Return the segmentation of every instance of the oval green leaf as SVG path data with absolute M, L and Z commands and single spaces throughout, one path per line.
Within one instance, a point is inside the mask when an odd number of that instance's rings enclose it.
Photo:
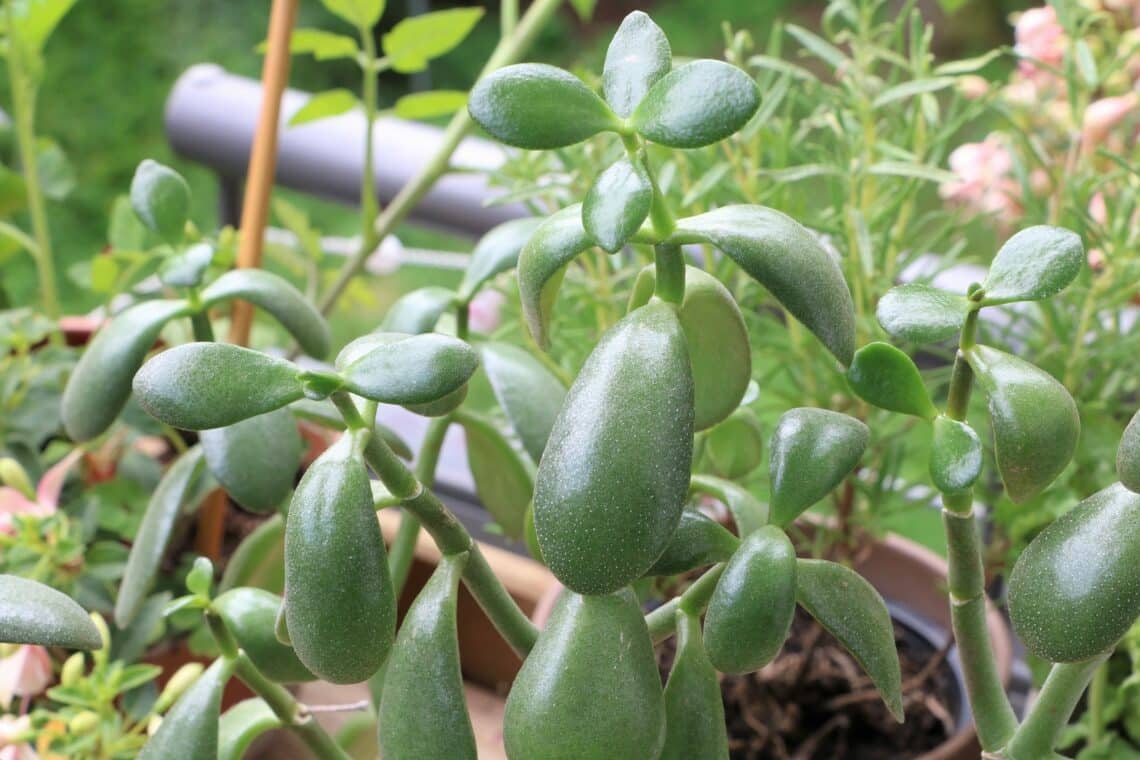
M 828 494 L 851 472 L 861 457 L 869 441 L 869 431 L 866 425 L 852 417 L 832 411 L 812 408 L 799 408 L 788 411 L 782 416 L 772 437 L 769 468 L 771 484 L 771 520 L 776 525 L 787 526 L 805 510 Z
M 736 537 L 724 527 L 695 509 L 684 509 L 681 519 L 664 552 L 647 572 L 648 576 L 666 576 L 678 574 L 726 560 L 733 555 L 740 543 Z
M 464 554 L 443 557 L 405 616 L 387 666 L 379 709 L 379 737 L 381 756 L 391 758 L 450 758 L 475 760 L 477 755 L 475 739 L 466 705 L 457 632 L 457 603 L 460 580 L 468 555 Z
M 214 245 L 208 242 L 199 242 L 169 256 L 163 263 L 158 272 L 159 277 L 164 284 L 170 287 L 181 288 L 199 287 L 207 270 L 214 259 L 216 251 Z
M 757 415 L 750 408 L 742 407 L 733 412 L 728 418 L 707 432 L 704 443 L 704 450 L 709 462 L 717 474 L 724 478 L 733 479 L 741 478 L 759 467 L 763 460 L 763 431 Z
M 632 593 L 585 596 L 567 592 L 562 595 L 513 684 L 506 705 L 503 727 L 507 755 L 512 758 L 541 758 L 545 760 L 607 760 L 659 757 L 665 737 L 665 711 L 662 687 L 646 622 Z
M 849 651 L 869 675 L 892 715 L 900 723 L 904 720 L 901 690 L 901 672 L 890 615 L 882 598 L 872 585 L 849 568 L 826 560 L 798 559 L 796 576 L 797 602 Z
M 687 492 L 692 458 L 692 380 L 683 332 L 673 308 L 659 301 L 631 312 L 605 334 L 584 365 L 567 396 L 538 469 L 534 499 L 535 523 L 543 556 L 551 570 L 568 587 L 581 593 L 601 594 L 617 590 L 644 574 L 663 552 L 680 519 Z
M 619 117 L 628 118 L 642 101 L 653 85 L 668 73 L 672 66 L 670 45 L 663 31 L 643 11 L 633 11 L 624 18 L 608 47 L 603 68 L 602 81 L 605 99 Z
M 782 530 L 773 526 L 766 526 L 746 537 L 737 551 L 727 563 L 710 599 L 705 620 L 705 648 L 714 667 L 724 673 L 745 673 L 759 670 L 779 653 L 787 636 L 794 615 L 796 599 L 796 556 L 794 547 Z
M 1118 477 L 1125 487 L 1136 492 L 1140 492 L 1140 411 L 1130 421 L 1121 437 L 1117 451 L 1116 466 Z
M 100 633 L 84 609 L 67 595 L 41 583 L 12 575 L 0 574 L 0 642 L 8 644 L 29 644 L 45 646 L 58 646 L 72 649 L 95 650 L 102 648 L 103 642 Z
M 506 144 L 525 149 L 553 149 L 577 143 L 603 131 L 620 129 L 620 122 L 603 100 L 579 79 L 568 72 L 546 64 L 526 63 L 503 67 L 478 81 L 470 94 L 468 108 L 472 118 L 492 136 Z
M 892 288 L 880 299 L 877 310 L 877 319 L 886 332 L 895 340 L 918 344 L 928 344 L 948 339 L 955 336 L 961 331 L 970 307 L 969 299 L 923 284 L 908 284 Z
M 138 755 L 138 760 L 168 760 L 175 757 L 190 760 L 217 760 L 219 748 L 219 717 L 223 690 L 232 673 L 234 662 L 220 657 L 192 684 L 163 718 L 157 730 Z
M 181 345 L 159 354 L 142 367 L 135 376 L 133 386 L 141 406 L 154 417 L 174 427 L 189 430 L 203 430 L 227 426 L 284 406 L 302 397 L 303 389 L 298 368 L 290 362 L 252 350 L 228 344 L 203 342 Z
M 302 451 L 302 442 L 295 418 L 289 409 L 281 408 L 225 427 L 200 431 L 199 439 L 210 471 L 232 498 L 245 509 L 259 513 L 272 512 L 287 497 L 293 486 Z
M 816 335 L 841 363 L 849 365 L 855 348 L 855 321 L 852 297 L 838 263 L 823 247 L 811 232 L 787 215 L 769 208 L 751 205 L 731 205 L 697 216 L 679 220 L 672 241 L 681 243 L 696 242 L 711 244 L 725 253 L 780 301 L 786 309 Z
M 478 366 L 478 357 L 474 350 L 464 342 L 452 337 L 431 333 L 411 336 L 379 333 L 358 340 L 342 351 L 342 358 L 348 352 L 366 348 L 362 353 L 344 366 L 341 373 L 346 387 L 357 395 L 384 403 L 404 405 L 419 405 L 437 401 L 462 389 Z M 366 339 L 374 341 L 370 347 L 360 342 Z
M 1009 607 L 1013 627 L 1031 652 L 1051 662 L 1074 662 L 1093 657 L 1111 648 L 1128 631 L 1140 613 L 1140 496 L 1117 483 L 1091 496 L 1044 529 L 1021 554 L 1010 576 Z
M 873 342 L 857 351 L 847 372 L 847 380 L 854 393 L 865 401 L 880 408 L 932 420 L 937 414 L 917 368 L 912 359 L 900 350 L 884 342 Z
M 284 725 L 264 700 L 255 697 L 240 702 L 227 710 L 221 717 L 219 724 L 219 739 L 218 760 L 242 760 L 250 747 L 260 735 Z
M 177 520 L 188 497 L 195 489 L 195 484 L 202 471 L 203 451 L 196 445 L 184 453 L 168 468 L 152 494 L 132 545 L 115 604 L 114 617 L 117 627 L 124 628 L 129 625 L 143 604 L 166 551 Z
M 331 347 L 331 336 L 328 324 L 320 313 L 290 282 L 279 276 L 261 269 L 246 268 L 228 271 L 201 291 L 202 302 L 207 309 L 219 303 L 237 299 L 244 300 L 269 313 L 293 336 L 304 351 L 315 358 L 325 358 Z
M 980 475 L 983 459 L 981 442 L 976 432 L 968 425 L 940 414 L 934 421 L 929 470 L 933 484 L 942 493 L 961 493 L 971 488 Z
M 96 334 L 72 372 L 62 397 L 61 414 L 66 431 L 73 440 L 86 441 L 98 436 L 110 427 L 126 403 L 131 391 L 131 382 L 146 356 L 153 347 L 164 326 L 173 319 L 190 314 L 186 301 L 155 300 L 137 304 L 119 313 Z
M 283 602 L 279 596 L 265 590 L 252 588 L 236 588 L 220 594 L 213 602 L 212 607 L 222 618 L 242 649 L 262 674 L 278 683 L 295 683 L 312 681 L 317 678 L 301 662 L 291 648 L 279 642 L 275 633 L 276 622 Z
M 610 166 L 596 178 L 587 193 L 582 208 L 582 220 L 584 229 L 600 247 L 610 253 L 618 252 L 638 230 L 648 216 L 653 196 L 652 184 L 640 159 L 623 158 Z
M 548 328 L 550 316 L 566 266 L 578 255 L 592 246 L 593 242 L 582 225 L 582 204 L 575 204 L 557 212 L 539 225 L 520 253 L 517 273 L 522 308 L 530 332 L 541 348 L 549 348 Z
M 425 333 L 433 331 L 441 316 L 456 303 L 457 296 L 454 290 L 438 286 L 430 286 L 407 292 L 392 304 L 381 323 L 380 329 L 386 332 L 402 333 L 412 335 Z
M 274 515 L 260 525 L 241 542 L 227 564 L 219 587 L 220 591 L 246 586 L 266 590 L 278 595 L 284 592 L 284 521 L 281 515 Z
M 672 148 L 697 148 L 713 144 L 735 133 L 745 125 L 760 105 L 760 93 L 754 81 L 742 70 L 724 62 L 711 60 L 697 60 L 674 69 L 654 84 L 634 111 L 630 118 L 635 129 L 649 140 Z
M 995 457 L 1002 480 L 1011 499 L 1016 503 L 1021 503 L 1039 493 L 1055 479 L 1068 464 L 1075 450 L 1080 431 L 1080 417 L 1074 401 L 1064 386 L 1046 372 L 1019 358 L 987 346 L 977 345 L 966 351 L 966 356 L 989 400 L 989 410 L 995 438 Z
M 507 343 L 488 342 L 477 346 L 483 369 L 490 383 L 495 398 L 533 461 L 540 461 L 555 421 L 566 397 L 566 390 L 561 381 L 541 362 L 524 349 Z
M 455 418 L 464 428 L 468 462 L 479 499 L 508 538 L 519 539 L 523 536 L 526 511 L 530 503 L 533 490 L 534 467 L 510 443 L 491 420 L 482 415 L 464 411 Z
M 458 289 L 458 295 L 461 301 L 467 302 L 476 294 L 483 285 L 497 275 L 516 267 L 521 250 L 543 221 L 538 217 L 511 220 L 498 225 L 485 234 L 476 244 Z
M 1079 236 L 1070 230 L 1044 225 L 1036 225 L 1020 231 L 1011 237 L 999 250 L 982 285 L 985 296 L 983 304 L 990 305 L 1019 301 L 1042 300 L 1058 293 L 1070 284 L 1078 275 L 1085 260 L 1084 248 Z
M 158 234 L 168 243 L 177 243 L 182 239 L 190 208 L 190 187 L 179 173 L 168 167 L 150 159 L 146 159 L 138 165 L 129 188 L 131 204 L 138 218 L 152 231 Z
M 717 674 L 706 653 L 702 640 L 699 616 L 677 611 L 677 651 L 664 692 L 666 715 L 666 738 L 661 760 L 728 760 L 729 756 L 723 700 Z
M 742 537 L 750 534 L 767 524 L 769 519 L 769 506 L 758 500 L 746 489 L 730 481 L 706 475 L 693 475 L 690 485 L 690 492 L 711 496 L 724 504 L 731 514 L 736 525 L 737 533 Z

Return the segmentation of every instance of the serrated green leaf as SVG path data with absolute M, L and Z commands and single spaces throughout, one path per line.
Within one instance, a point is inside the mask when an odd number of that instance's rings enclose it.
M 873 342 L 857 351 L 847 373 L 847 380 L 853 391 L 865 401 L 880 408 L 933 420 L 937 413 L 923 382 L 918 369 L 911 358 L 895 347 L 883 342 Z
M 321 0 L 322 5 L 328 10 L 350 24 L 362 30 L 367 30 L 376 25 L 385 10 L 385 0 Z
M 358 43 L 353 38 L 319 29 L 307 28 L 293 30 L 290 40 L 290 52 L 295 55 L 308 54 L 313 56 L 316 60 L 321 61 L 355 57 L 359 51 Z M 258 47 L 258 53 L 264 53 L 267 47 L 263 41 Z
M 292 127 L 301 125 L 326 118 L 341 115 L 350 111 L 357 106 L 358 101 L 353 93 L 345 89 L 339 88 L 312 95 L 307 102 L 290 117 L 288 125 Z
M 457 8 L 430 12 L 404 19 L 382 38 L 382 47 L 394 70 L 401 73 L 412 73 L 424 70 L 430 60 L 443 56 L 459 45 L 468 35 L 484 14 L 483 8 Z
M 433 90 L 413 93 L 399 98 L 394 107 L 394 111 L 397 117 L 414 120 L 436 118 L 451 115 L 465 107 L 467 102 L 467 93 L 463 91 L 449 90 Z

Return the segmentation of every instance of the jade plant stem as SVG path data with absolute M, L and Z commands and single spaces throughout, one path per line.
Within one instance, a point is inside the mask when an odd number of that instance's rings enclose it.
M 1108 657 L 1109 652 L 1082 662 L 1057 664 L 1052 669 L 1024 722 L 1005 747 L 1002 757 L 1008 760 L 1036 760 L 1053 755 L 1053 747 L 1060 733 L 1066 725 L 1081 695 L 1096 671 Z
M 522 656 L 529 652 L 537 638 L 537 629 L 521 610 L 494 574 L 478 546 L 452 512 L 434 495 L 381 439 L 372 435 L 364 451 L 365 459 L 393 495 L 400 499 L 408 513 L 414 515 L 427 530 L 443 554 L 471 553 L 463 575 L 465 584 L 508 644 Z M 331 396 L 350 430 L 367 427 L 347 393 L 339 390 Z
M 403 590 L 413 558 L 415 545 L 422 525 L 415 515 L 406 510 L 402 510 L 401 522 L 396 536 L 393 541 L 389 554 L 389 565 L 393 586 L 398 597 Z M 443 442 L 451 421 L 450 415 L 431 419 L 422 442 L 416 464 L 416 478 L 427 488 L 432 487 Z
M 423 166 L 418 174 L 404 186 L 371 226 L 372 240 L 381 241 L 400 224 L 442 175 L 448 171 L 451 157 L 461 141 L 472 129 L 473 123 L 466 109 L 460 109 L 449 122 L 436 152 Z M 535 0 L 521 19 L 511 35 L 500 40 L 479 77 L 503 66 L 517 61 L 529 47 L 536 36 L 560 5 L 561 0 Z M 323 296 L 319 305 L 321 313 L 328 315 L 349 283 L 360 271 L 373 246 L 362 245 L 346 263 L 329 289 Z M 366 173 L 367 181 L 372 182 L 371 177 Z
M 7 59 L 17 142 L 35 243 L 30 251 L 35 261 L 44 313 L 53 320 L 60 316 L 60 310 L 51 240 L 36 156 L 35 111 L 36 87 L 25 68 L 23 59 L 24 51 L 23 42 L 15 32 L 19 28 L 15 23 L 14 0 L 8 0 L 5 5 L 8 34 L 8 50 Z
M 660 243 L 654 246 L 656 266 L 656 295 L 666 302 L 679 304 L 683 301 L 685 285 L 685 264 L 680 246 L 676 244 Z
M 681 596 L 675 597 L 648 614 L 646 620 L 652 638 L 655 644 L 662 642 L 675 633 L 676 623 L 676 613 L 678 609 L 690 614 L 700 614 L 708 604 L 718 581 L 724 569 L 724 563 L 714 566 L 701 575 Z

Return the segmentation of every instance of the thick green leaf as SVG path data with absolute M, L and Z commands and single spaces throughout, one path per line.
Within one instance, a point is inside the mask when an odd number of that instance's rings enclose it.
M 476 245 L 458 289 L 459 298 L 465 302 L 469 301 L 486 282 L 502 272 L 514 269 L 517 265 L 521 250 L 542 222 L 537 216 L 527 218 L 511 220 L 498 225 L 485 234 Z
M 495 138 L 509 145 L 529 149 L 552 149 L 577 143 L 603 131 L 619 129 L 619 120 L 604 102 L 578 78 L 563 70 L 549 65 L 528 63 L 506 66 L 481 79 L 471 91 L 468 107 L 473 119 Z
M 966 356 L 988 398 L 995 441 L 995 456 L 1001 477 L 1011 499 L 1018 504 L 1038 494 L 1058 476 L 1072 458 L 1080 432 L 1080 417 L 1075 403 L 1064 386 L 1047 373 L 1024 360 L 990 347 L 977 345 L 966 351 Z
M 291 283 L 279 276 L 261 269 L 244 268 L 227 272 L 201 291 L 202 302 L 208 309 L 219 303 L 235 299 L 242 299 L 269 313 L 293 336 L 304 351 L 315 358 L 325 358 L 331 347 L 331 338 L 328 324 L 320 313 Z
M 284 593 L 284 521 L 280 515 L 274 515 L 260 525 L 241 542 L 226 566 L 219 588 L 220 592 L 239 587 L 252 587 L 278 594 Z
M 517 274 L 522 308 L 530 332 L 540 346 L 546 349 L 549 345 L 548 327 L 551 313 L 566 266 L 578 255 L 592 246 L 593 242 L 582 225 L 582 204 L 575 204 L 559 211 L 540 224 L 519 254 Z
M 182 345 L 161 353 L 144 365 L 135 376 L 133 387 L 140 404 L 150 414 L 165 423 L 181 429 L 200 430 L 227 426 L 284 406 L 302 397 L 303 387 L 299 369 L 293 363 L 252 350 L 228 344 L 202 342 Z
M 964 296 L 956 295 L 924 284 L 909 284 L 892 288 L 881 298 L 877 310 L 877 318 L 884 329 L 893 339 L 919 344 L 933 343 L 953 337 L 962 329 L 970 304 Z
M 742 478 L 762 464 L 763 441 L 763 431 L 757 415 L 750 408 L 739 408 L 725 420 L 708 431 L 705 440 L 705 452 L 713 468 L 718 475 L 730 479 Z
M 708 243 L 720 249 L 775 296 L 787 310 L 813 332 L 841 363 L 849 364 L 855 348 L 855 324 L 853 300 L 839 265 L 811 232 L 787 215 L 769 208 L 751 205 L 731 205 L 697 216 L 679 220 L 672 241 Z
M 182 239 L 190 208 L 190 189 L 185 180 L 174 170 L 147 158 L 137 166 L 130 188 L 131 204 L 139 218 L 149 229 L 158 234 L 167 242 L 176 243 Z
M 679 521 L 687 493 L 692 456 L 692 381 L 683 332 L 672 306 L 653 301 L 626 316 L 605 334 L 573 383 L 555 425 L 537 473 L 534 500 L 537 535 L 548 566 L 568 588 L 593 594 L 613 592 L 646 573 L 665 549 Z
M 1119 479 L 1124 486 L 1133 491 L 1140 492 L 1140 411 L 1130 421 L 1121 437 L 1117 451 L 1116 468 Z
M 429 61 L 447 54 L 464 40 L 484 14 L 484 9 L 479 7 L 468 7 L 429 12 L 405 18 L 396 24 L 392 31 L 382 37 L 383 50 L 394 70 L 401 73 L 412 73 L 425 70 Z
M 982 285 L 985 295 L 984 303 L 988 305 L 1031 300 L 1042 300 L 1059 292 L 1069 285 L 1079 273 L 1085 259 L 1083 244 L 1078 235 L 1064 228 L 1039 225 L 1022 230 L 1009 239 L 1000 249 L 992 262 L 989 273 Z
M 368 336 L 378 338 L 371 348 L 343 368 L 341 374 L 348 389 L 360 396 L 384 403 L 404 405 L 419 405 L 437 401 L 460 390 L 468 381 L 478 365 L 478 357 L 474 350 L 464 342 L 451 337 L 433 333 L 411 336 L 385 333 Z
M 916 366 L 911 358 L 895 347 L 883 342 L 874 342 L 862 348 L 856 353 L 847 372 L 847 380 L 854 393 L 867 402 L 877 407 L 932 420 L 937 413 Z
M 654 84 L 632 114 L 631 121 L 637 131 L 651 141 L 674 148 L 697 148 L 713 144 L 733 134 L 746 124 L 759 107 L 760 97 L 756 84 L 744 71 L 724 62 L 711 60 L 696 60 L 673 70 Z
M 681 519 L 664 552 L 647 572 L 647 576 L 665 576 L 674 575 L 727 560 L 737 549 L 739 541 L 733 534 L 720 524 L 694 509 L 684 509 Z
M 869 441 L 869 431 L 866 425 L 854 418 L 840 413 L 814 408 L 797 408 L 787 412 L 782 416 L 772 437 L 770 456 L 771 501 L 770 506 L 772 523 L 782 526 L 788 525 L 806 509 L 824 497 L 848 475 L 859 461 Z
M 705 620 L 705 648 L 714 667 L 721 672 L 739 674 L 757 671 L 776 657 L 788 635 L 795 612 L 797 564 L 795 549 L 783 531 L 774 526 L 765 526 L 745 538 L 724 568 L 710 599 Z
M 478 497 L 508 538 L 522 539 L 526 511 L 531 500 L 534 472 L 533 465 L 517 452 L 490 419 L 472 412 L 464 412 L 455 419 L 464 427 L 468 461 Z
M 309 54 L 319 61 L 331 60 L 355 57 L 360 50 L 356 40 L 348 36 L 313 28 L 303 28 L 292 31 L 290 42 L 290 52 L 294 55 Z M 258 52 L 264 54 L 268 46 L 263 42 L 258 47 Z
M 263 734 L 283 725 L 279 719 L 265 701 L 260 698 L 250 698 L 238 703 L 222 714 L 219 724 L 219 735 L 218 760 L 241 760 L 254 741 Z
M 723 700 L 716 671 L 709 660 L 702 642 L 700 616 L 677 611 L 677 651 L 664 692 L 666 715 L 666 740 L 660 760 L 728 760 L 729 756 Z
M 86 441 L 98 436 L 110 427 L 126 403 L 131 391 L 131 382 L 147 354 L 153 347 L 164 326 L 171 320 L 191 313 L 186 301 L 155 300 L 137 304 L 118 314 L 96 334 L 70 376 L 62 398 L 61 415 L 67 433 L 75 441 Z
M 163 283 L 170 287 L 183 288 L 199 287 L 207 270 L 214 259 L 216 250 L 212 244 L 207 242 L 199 242 L 173 254 L 164 261 L 159 270 L 158 274 Z
M 623 158 L 610 166 L 596 178 L 586 195 L 582 208 L 583 227 L 598 245 L 608 252 L 614 253 L 621 249 L 637 231 L 648 216 L 653 196 L 652 183 L 640 159 Z
M 303 665 L 290 647 L 280 642 L 275 633 L 276 624 L 281 612 L 283 601 L 278 595 L 261 589 L 249 588 L 236 588 L 222 593 L 214 600 L 212 607 L 224 621 L 239 645 L 262 674 L 277 683 L 293 683 L 314 681 L 316 677 Z
M 137 760 L 167 760 L 176 757 L 182 760 L 216 760 L 219 748 L 219 717 L 223 689 L 231 675 L 234 665 L 232 660 L 220 658 L 211 665 L 178 700 L 173 707 L 164 717 L 158 729 L 143 748 Z
M 900 724 L 904 720 L 901 691 L 901 673 L 890 615 L 882 598 L 870 583 L 845 566 L 824 560 L 798 559 L 796 576 L 797 601 L 854 656 L 870 677 L 891 713 Z
M 511 344 L 496 342 L 486 342 L 477 347 L 482 365 L 497 400 L 533 462 L 540 461 L 552 428 L 566 396 L 566 387 L 545 365 L 525 350 Z
M 123 629 L 131 623 L 145 600 L 165 554 L 178 517 L 202 470 L 202 448 L 195 446 L 184 453 L 169 467 L 152 494 L 131 548 L 115 605 L 114 616 L 116 625 Z
M 437 286 L 428 286 L 408 292 L 395 301 L 384 316 L 380 329 L 386 332 L 403 333 L 411 335 L 432 332 L 440 318 L 447 310 L 455 305 L 457 298 L 456 292 L 448 288 Z
M 635 11 L 625 17 L 611 41 L 607 51 L 603 71 L 603 91 L 606 100 L 617 115 L 626 118 L 632 114 L 653 85 L 670 71 L 672 63 L 670 46 L 664 33 L 645 12 Z
M 384 0 L 321 0 L 322 5 L 328 10 L 350 24 L 362 30 L 368 30 L 377 24 L 383 13 L 386 4 Z
M 269 512 L 278 507 L 291 491 L 302 451 L 302 442 L 294 416 L 288 408 L 281 408 L 270 412 L 246 419 L 226 427 L 200 431 L 199 438 L 207 464 L 212 474 L 238 504 L 251 511 L 261 513 Z
M 401 97 L 395 102 L 394 111 L 397 117 L 413 120 L 438 118 L 451 115 L 465 107 L 467 102 L 467 95 L 466 91 L 446 90 L 432 90 L 412 93 Z
M 935 418 L 933 426 L 933 436 L 929 469 L 932 481 L 936 488 L 942 493 L 960 493 L 973 486 L 980 474 L 983 460 L 981 442 L 976 432 L 967 424 L 942 415 Z
M 88 650 L 97 650 L 103 646 L 101 635 L 85 610 L 65 594 L 41 583 L 11 575 L 0 574 L 0 642 L 15 644 L 30 644 Z
M 693 475 L 690 484 L 690 491 L 713 497 L 723 503 L 733 517 L 739 535 L 743 537 L 748 535 L 767 524 L 769 520 L 769 506 L 758 500 L 746 489 L 730 481 L 706 475 Z
M 344 114 L 354 109 L 358 105 L 358 101 L 354 93 L 346 89 L 339 88 L 312 95 L 289 119 L 288 126 L 293 127 Z
M 381 756 L 391 758 L 432 758 L 462 760 L 477 760 L 476 743 L 465 700 L 457 631 L 457 609 L 460 580 L 468 554 L 444 556 L 404 617 L 387 669 L 379 708 L 379 736 Z
M 1140 613 L 1140 496 L 1117 483 L 1087 498 L 1043 530 L 1022 553 L 1010 575 L 1009 608 L 1013 627 L 1031 652 L 1051 662 L 1073 662 L 1087 659 L 1111 649 L 1133 624 Z

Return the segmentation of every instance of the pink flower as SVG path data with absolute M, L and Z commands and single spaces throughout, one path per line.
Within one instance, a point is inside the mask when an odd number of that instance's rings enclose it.
M 1014 215 L 1021 214 L 1018 199 L 1019 186 L 1010 174 L 1013 164 L 1011 154 L 996 135 L 990 135 L 982 143 L 970 143 L 960 146 L 952 152 L 949 158 L 949 167 L 958 179 L 943 184 L 940 188 L 940 194 L 945 199 L 987 214 Z
M 33 645 L 20 645 L 14 653 L 0 660 L 0 706 L 7 708 L 13 696 L 28 697 L 42 693 L 53 681 L 53 668 L 51 659 L 45 647 Z
M 1138 96 L 1135 92 L 1120 96 L 1103 98 L 1091 103 L 1085 110 L 1082 131 L 1082 149 L 1088 152 L 1092 152 L 1107 139 L 1111 130 L 1122 122 L 1138 105 Z
M 1089 201 L 1088 212 L 1091 218 L 1097 223 L 1101 225 L 1107 224 L 1108 217 L 1106 201 L 1102 192 L 1096 192 Z
M 468 310 L 469 327 L 472 331 L 484 334 L 492 333 L 499 325 L 501 321 L 501 308 L 506 299 L 502 293 L 492 289 L 486 289 L 479 292 L 469 303 Z
M 56 511 L 60 494 L 68 471 L 82 455 L 81 449 L 75 449 L 46 471 L 37 485 L 35 499 L 31 499 L 21 491 L 9 486 L 0 486 L 0 533 L 14 534 L 12 516 L 18 514 L 40 517 L 49 516 Z
M 1026 76 L 1032 76 L 1039 72 L 1036 62 L 1041 62 L 1055 66 L 1062 64 L 1065 48 L 1065 36 L 1063 27 L 1059 23 L 1055 9 L 1050 6 L 1026 10 L 1018 16 L 1015 25 L 1015 52 L 1024 58 L 1019 62 L 1019 70 Z
M 30 745 L 24 743 L 32 731 L 30 716 L 26 715 L 20 716 L 0 715 L 0 760 L 38 760 L 38 756 Z

